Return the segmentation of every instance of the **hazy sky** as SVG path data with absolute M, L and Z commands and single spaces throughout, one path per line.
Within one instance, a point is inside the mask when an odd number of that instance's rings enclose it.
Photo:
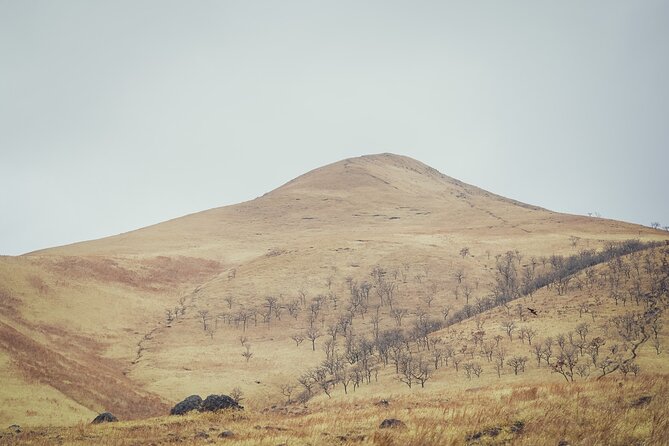
M 598 211 L 602 216 L 645 224 L 656 221 L 669 226 L 667 178 L 669 163 L 669 2 L 665 1 L 349 1 L 49 1 L 0 0 L 0 254 L 17 254 L 41 248 L 120 233 L 196 211 L 252 199 L 313 168 L 348 157 L 381 152 L 404 154 L 424 162 L 444 173 L 502 195 L 555 210 L 581 214 Z

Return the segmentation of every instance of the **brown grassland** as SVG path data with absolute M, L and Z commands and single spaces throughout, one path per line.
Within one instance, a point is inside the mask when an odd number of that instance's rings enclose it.
M 189 445 L 212 444 L 269 445 L 287 444 L 312 445 L 370 444 L 377 445 L 442 445 L 475 444 L 555 445 L 562 440 L 567 444 L 592 445 L 663 445 L 669 437 L 669 407 L 666 403 L 669 390 L 666 375 L 633 379 L 612 378 L 593 382 L 485 386 L 465 392 L 423 393 L 390 399 L 387 406 L 368 398 L 315 404 L 287 413 L 280 411 L 225 411 L 217 413 L 158 418 L 101 425 L 83 423 L 67 428 L 40 427 L 20 434 L 5 434 L 0 440 L 0 444 L 50 445 L 55 444 L 87 445 L 180 444 Z M 407 424 L 405 429 L 379 429 L 380 422 L 386 418 L 402 419 Z M 649 395 L 656 396 L 645 405 L 641 397 Z M 220 437 L 223 431 L 233 431 L 233 437 Z
M 446 445 L 451 444 L 590 445 L 669 444 L 669 334 L 667 318 L 669 259 L 667 232 L 611 220 L 562 214 L 510 200 L 452 179 L 412 159 L 393 155 L 377 155 L 346 160 L 314 170 L 251 202 L 206 211 L 113 237 L 0 259 L 0 444 L 138 445 L 143 444 L 312 444 Z M 166 417 L 172 405 L 187 396 L 229 393 L 235 388 L 243 393 L 245 410 Z M 89 425 L 93 417 L 104 410 L 112 412 L 122 421 L 106 425 Z M 584 260 L 623 246 L 635 246 L 587 265 Z M 406 428 L 379 429 L 385 418 L 402 419 Z M 11 424 L 22 425 L 20 434 L 3 428 Z M 579 268 L 564 267 L 572 259 Z

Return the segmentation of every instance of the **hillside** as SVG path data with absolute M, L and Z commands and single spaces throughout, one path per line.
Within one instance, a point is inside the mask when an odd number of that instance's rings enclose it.
M 227 393 L 237 386 L 245 393 L 247 409 L 257 410 L 286 401 L 287 386 L 293 386 L 292 399 L 302 392 L 297 379 L 320 365 L 331 353 L 345 354 L 348 347 L 393 327 L 408 331 L 423 320 L 439 319 L 443 322 L 467 305 L 482 301 L 492 293 L 499 262 L 513 252 L 519 275 L 535 264 L 537 274 L 551 272 L 549 257 L 605 248 L 623 240 L 665 241 L 667 233 L 618 221 L 561 214 L 501 197 L 454 179 L 410 158 L 386 154 L 350 159 L 316 169 L 252 201 L 202 212 L 117 236 L 0 259 L 0 377 L 5 384 L 0 391 L 0 424 L 71 424 L 92 418 L 97 411 L 110 410 L 125 420 L 165 414 L 171 405 L 189 394 Z M 576 310 L 586 296 L 603 323 L 628 308 L 612 304 L 606 280 L 602 279 L 585 292 L 575 277 L 556 301 L 556 287 L 539 289 L 523 307 L 540 307 L 539 318 L 526 320 L 543 338 L 574 329 L 582 315 Z M 484 321 L 487 333 L 500 332 L 512 309 L 496 306 L 474 319 L 458 322 L 431 335 L 460 348 L 471 341 L 472 325 Z M 454 392 L 485 385 L 517 385 L 521 380 L 507 371 L 502 382 L 488 365 L 480 379 L 465 379 L 461 370 L 445 369 L 424 384 L 433 391 Z M 375 352 L 374 380 L 358 387 L 358 398 L 378 398 L 391 394 L 411 398 L 415 391 L 396 377 L 397 365 L 385 364 Z M 644 292 L 651 292 L 666 252 L 657 247 L 638 255 L 652 256 L 654 267 L 638 273 Z M 667 374 L 666 353 L 652 355 L 649 342 L 642 349 L 641 369 L 652 374 Z M 565 378 L 537 366 L 521 379 L 556 383 Z M 331 397 L 344 405 L 348 397 L 339 384 Z M 315 392 L 311 405 L 331 399 L 322 392 Z M 328 337 L 337 339 L 333 351 L 322 350 Z M 604 330 L 593 316 L 592 332 Z M 629 278 L 619 292 L 627 292 L 632 282 Z

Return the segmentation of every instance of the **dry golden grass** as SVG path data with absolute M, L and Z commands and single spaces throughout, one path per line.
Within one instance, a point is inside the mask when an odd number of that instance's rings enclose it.
M 428 287 L 436 286 L 436 299 L 427 310 L 437 316 L 442 307 L 462 308 L 465 299 L 453 297 L 453 272 L 461 268 L 473 290 L 471 300 L 486 295 L 496 254 L 518 249 L 525 258 L 574 253 L 583 248 L 600 249 L 606 242 L 637 238 L 645 241 L 666 239 L 666 233 L 622 222 L 560 214 L 509 200 L 448 178 L 420 163 L 404 157 L 381 155 L 347 160 L 315 170 L 256 200 L 192 215 L 114 237 L 47 250 L 15 258 L 0 257 L 0 324 L 5 365 L 0 370 L 0 379 L 13 385 L 0 387 L 0 423 L 34 425 L 86 422 L 93 411 L 111 410 L 124 419 L 164 413 L 167 404 L 191 394 L 226 393 L 237 385 L 246 393 L 250 420 L 281 415 L 258 414 L 261 409 L 282 400 L 278 387 L 324 359 L 320 338 L 314 353 L 306 340 L 298 349 L 289 336 L 306 328 L 304 314 L 295 320 L 286 314 L 268 327 L 260 323 L 244 332 L 222 321 L 212 339 L 203 332 L 196 311 L 205 309 L 215 316 L 243 307 L 258 307 L 269 294 L 287 303 L 303 289 L 309 297 L 333 291 L 346 300 L 346 277 L 367 281 L 373 265 L 399 270 L 408 265 L 407 280 L 398 280 L 398 304 L 415 314 Z M 559 376 L 532 367 L 522 378 L 505 373 L 500 381 L 489 367 L 479 380 L 467 380 L 460 371 L 440 370 L 424 389 L 442 395 L 479 387 L 491 388 L 500 395 L 506 386 L 561 384 Z M 582 298 L 595 299 L 576 290 L 559 299 L 544 290 L 522 304 L 542 306 L 541 318 L 525 322 L 546 334 L 572 329 L 578 319 L 576 305 Z M 109 444 L 133 444 L 132 430 L 160 432 L 162 422 L 189 432 L 210 419 L 205 416 L 194 419 L 123 423 L 115 427 L 77 427 L 87 435 L 110 434 Z M 379 383 L 361 387 L 355 395 L 362 407 L 387 394 L 427 403 L 430 399 L 397 381 L 389 369 L 379 373 Z M 332 414 L 346 418 L 350 400 L 337 390 L 330 401 L 319 395 L 313 403 L 326 405 L 307 416 L 284 418 L 298 423 L 322 423 L 334 432 Z M 462 409 L 456 431 L 439 431 L 446 444 L 477 428 L 475 407 Z M 666 356 L 643 352 L 641 364 L 648 373 L 667 373 Z M 366 442 L 386 440 L 366 418 L 359 422 L 343 421 L 341 426 L 365 428 Z M 397 438 L 419 444 L 419 435 L 438 435 L 415 423 Z M 501 309 L 484 314 L 490 334 L 501 330 L 498 319 L 506 317 Z M 187 307 L 186 314 L 168 325 L 164 311 L 174 308 L 181 298 Z M 241 356 L 240 334 L 249 338 L 254 356 L 248 363 Z M 357 334 L 370 333 L 368 317 L 354 321 Z M 33 409 L 15 403 L 30 395 L 43 402 Z M 325 439 L 316 431 L 304 434 L 305 442 L 320 444 Z M 251 443 L 268 433 L 247 425 Z M 337 317 L 341 309 L 329 308 L 321 329 Z M 528 355 L 528 346 L 515 340 L 508 349 Z M 452 329 L 467 335 L 473 330 L 471 320 Z M 596 318 L 619 311 L 607 302 Z M 374 408 L 359 408 L 362 418 L 382 413 Z M 154 402 L 141 410 L 132 407 L 142 397 Z M 395 324 L 384 308 L 382 328 Z M 228 295 L 236 298 L 232 310 L 223 299 Z M 60 434 L 74 442 L 76 429 Z M 471 250 L 465 259 L 458 254 L 464 246 Z M 502 420 L 502 406 L 496 406 L 500 412 L 489 412 Z M 61 407 L 62 419 L 53 420 Z M 325 283 L 331 277 L 332 289 Z
M 361 398 L 344 402 L 325 402 L 266 411 L 226 411 L 214 414 L 202 414 L 99 425 L 80 424 L 69 428 L 36 427 L 19 434 L 3 434 L 0 444 L 49 445 L 53 444 L 110 446 L 138 444 L 224 444 L 257 445 L 297 444 L 328 445 L 354 444 L 367 445 L 447 445 L 480 444 L 555 445 L 562 440 L 574 445 L 664 445 L 669 439 L 669 387 L 666 374 L 635 379 L 607 379 L 595 382 L 568 384 L 564 383 L 483 387 L 471 392 L 444 392 L 390 398 L 387 405 L 379 405 L 377 399 Z M 380 429 L 379 425 L 385 418 L 396 418 L 407 424 L 405 429 Z M 235 436 L 226 438 L 218 437 L 224 431 L 231 431 Z M 639 398 L 650 396 L 648 401 Z

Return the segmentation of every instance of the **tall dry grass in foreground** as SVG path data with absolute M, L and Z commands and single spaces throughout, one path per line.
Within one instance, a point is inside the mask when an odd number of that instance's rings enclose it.
M 614 378 L 570 384 L 558 383 L 538 385 L 492 386 L 459 393 L 445 393 L 437 395 L 415 394 L 389 399 L 387 406 L 375 400 L 361 399 L 339 402 L 320 400 L 304 406 L 294 406 L 262 412 L 242 411 L 160 418 L 95 426 L 83 424 L 66 428 L 37 428 L 18 434 L 3 432 L 0 445 L 97 445 L 108 446 L 157 444 L 312 445 L 452 445 L 471 444 L 556 445 L 562 441 L 572 445 L 664 445 L 669 443 L 669 383 L 666 374 L 628 379 Z M 380 429 L 379 425 L 384 418 L 397 418 L 406 423 L 406 428 Z M 225 431 L 234 432 L 232 437 L 219 436 Z

